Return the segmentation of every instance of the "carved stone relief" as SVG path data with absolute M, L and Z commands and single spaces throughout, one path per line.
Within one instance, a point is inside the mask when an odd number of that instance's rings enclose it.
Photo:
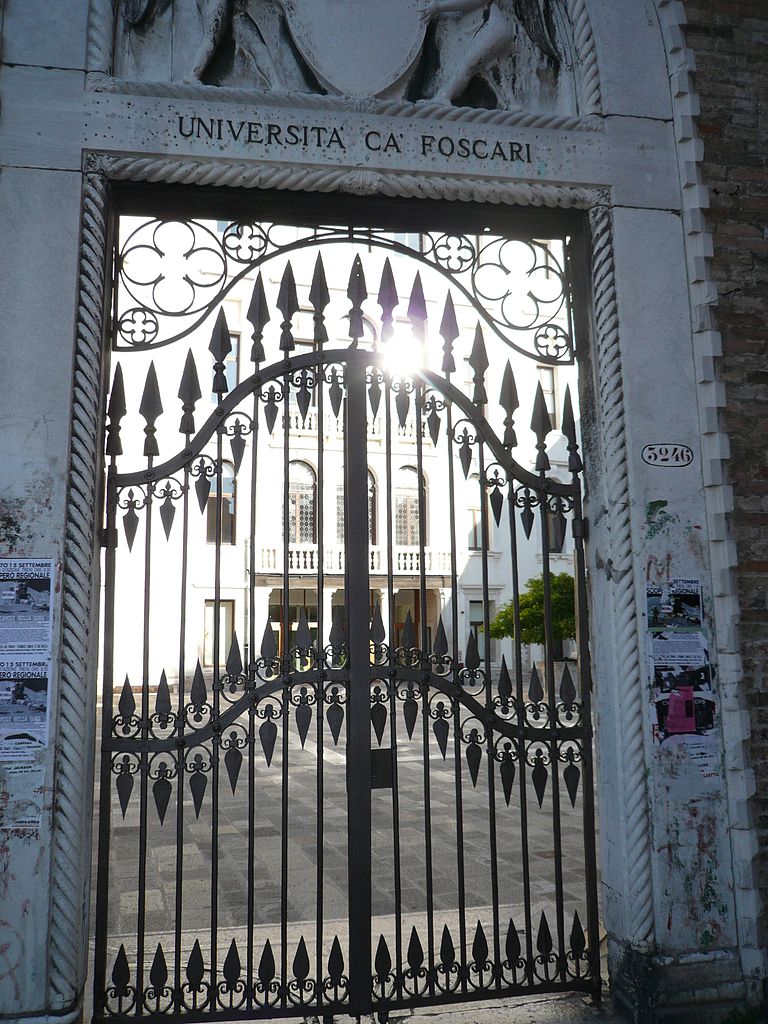
M 157 82 L 185 82 L 268 91 L 416 101 L 433 100 L 458 106 L 539 113 L 576 114 L 572 47 L 568 19 L 559 0 L 373 0 L 195 0 L 122 0 L 114 64 L 117 78 Z

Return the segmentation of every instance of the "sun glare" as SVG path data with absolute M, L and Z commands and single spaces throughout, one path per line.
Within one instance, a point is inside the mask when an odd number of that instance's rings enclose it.
M 425 365 L 425 354 L 424 345 L 407 333 L 396 333 L 386 344 L 384 348 L 386 367 L 393 376 L 401 376 L 408 377 L 412 376 Z

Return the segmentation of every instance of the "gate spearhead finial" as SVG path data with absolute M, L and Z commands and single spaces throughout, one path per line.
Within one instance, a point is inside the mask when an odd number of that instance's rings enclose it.
M 576 433 L 575 422 L 569 385 L 567 385 L 565 390 L 562 425 L 562 431 L 568 442 L 568 449 L 569 455 L 568 468 L 571 473 L 579 473 L 583 468 L 583 464 L 578 452 L 578 443 Z
M 374 646 L 379 647 L 383 644 L 386 637 L 386 634 L 381 613 L 380 604 L 376 602 L 370 628 L 370 638 L 371 642 Z
M 127 411 L 126 407 L 123 376 L 121 366 L 117 363 L 115 370 L 107 413 L 110 421 L 107 430 L 106 455 L 114 457 L 123 453 L 120 437 L 120 422 Z
M 505 429 L 503 443 L 506 448 L 511 449 L 517 446 L 517 439 L 514 427 L 514 414 L 519 406 L 519 400 L 511 364 L 507 361 L 503 375 L 500 397 L 500 403 L 506 414 L 504 421 Z
M 232 344 L 231 337 L 223 307 L 219 311 L 208 348 L 214 359 L 214 373 L 212 391 L 219 396 L 220 401 L 221 396 L 229 390 L 225 372 L 225 359 L 232 350 Z
M 328 335 L 325 323 L 324 311 L 330 300 L 322 257 L 319 252 L 316 261 L 309 295 L 309 299 L 313 309 L 314 332 L 313 339 L 316 344 L 321 345 L 328 341 Z
M 426 339 L 426 331 L 427 309 L 420 273 L 416 272 L 410 297 L 407 315 L 412 327 L 412 334 L 422 345 Z
M 284 352 L 292 351 L 295 347 L 292 330 L 292 318 L 299 309 L 297 293 L 294 275 L 290 261 L 287 261 L 282 277 L 277 302 L 278 308 L 283 316 L 281 328 L 280 350 Z
M 452 294 L 448 291 L 445 302 L 439 333 L 443 340 L 443 351 L 442 372 L 451 374 L 456 369 L 453 351 L 453 344 L 459 335 L 459 331 Z
M 489 365 L 482 329 L 479 322 L 477 323 L 473 345 L 469 359 L 469 364 L 474 372 L 474 382 L 473 402 L 477 405 L 485 405 L 488 400 L 485 384 L 485 372 Z
M 202 396 L 195 362 L 191 348 L 187 355 L 178 392 L 178 397 L 182 403 L 183 412 L 180 423 L 179 431 L 188 436 L 195 433 L 194 408 L 196 403 Z
M 531 427 L 537 438 L 537 446 L 538 453 L 535 466 L 536 471 L 545 472 L 550 469 L 550 462 L 546 452 L 546 437 L 553 428 L 547 408 L 541 383 L 538 382 L 532 416 Z
M 160 455 L 156 437 L 155 423 L 163 410 L 158 381 L 153 360 L 149 368 L 141 401 L 139 411 L 146 422 L 145 433 L 146 437 L 143 452 L 145 456 L 152 457 Z
M 393 323 L 393 312 L 399 302 L 396 285 L 389 257 L 387 257 L 384 263 L 377 301 L 382 311 L 382 321 L 381 340 L 385 342 L 391 339 L 394 332 Z
M 363 268 L 359 255 L 356 255 L 353 261 L 347 291 L 347 296 L 351 304 L 349 315 L 349 336 L 352 340 L 351 348 L 356 348 L 364 333 L 364 324 L 362 308 L 362 304 L 367 297 L 367 291 Z
M 265 353 L 262 340 L 263 330 L 270 318 L 261 271 L 255 283 L 247 314 L 247 319 L 253 327 L 252 340 L 251 361 L 257 366 L 265 357 Z
M 271 665 L 274 662 L 277 655 L 277 646 L 271 621 L 268 617 L 263 635 L 261 646 L 261 655 L 267 665 Z
M 329 635 L 329 640 L 332 652 L 336 659 L 342 654 L 346 639 L 346 632 L 344 622 L 342 609 L 338 606 L 334 606 L 332 610 L 332 618 L 331 629 Z

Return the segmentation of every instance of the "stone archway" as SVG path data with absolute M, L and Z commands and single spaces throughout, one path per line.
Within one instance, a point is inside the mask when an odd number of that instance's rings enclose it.
M 607 145 L 608 161 L 600 165 L 600 144 L 568 118 L 543 122 L 521 116 L 473 115 L 475 125 L 509 124 L 517 130 L 562 133 L 545 141 L 549 148 L 572 145 L 577 153 L 566 175 L 560 166 L 548 166 L 539 177 L 523 166 L 515 181 L 419 166 L 365 169 L 357 159 L 333 168 L 230 157 L 223 162 L 196 142 L 184 154 L 158 154 L 158 135 L 133 128 L 116 148 L 114 129 L 105 144 L 93 134 L 88 148 L 119 150 L 90 156 L 86 165 L 69 498 L 58 741 L 61 754 L 54 850 L 51 979 L 52 1000 L 63 1006 L 76 997 L 84 932 L 78 907 L 84 867 L 81 838 L 89 807 L 88 788 L 78 767 L 90 741 L 81 679 L 93 679 L 91 567 L 93 563 L 98 436 L 103 264 L 105 258 L 109 182 L 128 179 L 233 186 L 339 191 L 585 207 L 591 209 L 594 310 L 593 382 L 600 399 L 592 453 L 601 483 L 590 498 L 593 601 L 611 626 L 595 645 L 597 677 L 623 681 L 620 700 L 607 683 L 602 695 L 604 778 L 620 777 L 619 787 L 606 790 L 607 805 L 621 809 L 609 818 L 602 842 L 609 895 L 606 911 L 617 960 L 624 946 L 646 952 L 658 946 L 679 962 L 689 951 L 682 933 L 667 925 L 665 886 L 680 886 L 681 877 L 653 860 L 648 800 L 642 781 L 650 776 L 657 834 L 665 832 L 665 808 L 650 765 L 657 765 L 648 727 L 642 627 L 644 560 L 635 553 L 638 538 L 649 541 L 639 508 L 655 493 L 638 475 L 638 452 L 648 440 L 639 394 L 644 369 L 638 359 L 641 307 L 633 298 L 629 283 L 661 242 L 666 267 L 677 267 L 671 313 L 654 321 L 658 335 L 666 341 L 692 328 L 684 311 L 689 293 L 705 308 L 707 279 L 695 266 L 696 245 L 707 251 L 697 219 L 700 201 L 682 155 L 692 141 L 686 121 L 690 93 L 672 5 L 657 5 L 663 31 L 650 27 L 657 83 L 665 81 L 664 61 L 681 59 L 680 87 L 674 106 L 655 85 L 652 96 L 638 96 L 628 83 L 634 55 L 614 46 L 620 18 L 633 19 L 630 5 L 591 4 L 591 31 L 585 3 L 569 6 L 575 37 L 581 41 L 583 87 L 594 98 L 589 112 L 653 119 L 665 108 L 667 125 L 657 131 L 649 124 L 642 143 L 655 151 L 651 186 L 624 170 L 628 153 L 637 154 L 632 134 L 615 133 Z M 105 5 L 94 4 L 91 17 L 92 81 L 99 87 L 110 66 L 112 22 Z M 693 324 L 702 387 L 685 392 L 690 408 L 712 409 L 710 354 L 717 343 L 701 322 Z M 716 506 L 716 476 L 708 475 L 708 497 L 694 517 L 710 527 L 709 552 L 699 571 L 702 579 L 717 568 L 725 542 L 708 510 Z M 203 99 L 194 87 L 146 88 L 140 85 L 124 90 L 148 110 L 165 94 L 189 115 Z M 132 124 L 119 89 L 112 83 L 89 96 L 91 114 Z M 726 906 L 718 934 L 730 977 L 741 976 L 732 911 Z M 680 429 L 708 463 L 722 452 L 715 423 L 700 446 L 694 417 L 680 420 Z M 719 622 L 726 623 L 730 591 L 726 572 L 713 576 L 712 602 Z M 713 847 L 719 880 L 729 889 L 730 853 L 721 835 Z M 675 171 L 682 164 L 683 199 L 661 200 L 669 195 L 658 179 Z M 298 105 L 326 118 L 334 103 L 314 101 Z M 683 232 L 659 210 L 681 208 L 686 219 Z M 740 920 L 750 913 L 748 885 L 734 910 Z M 248 104 L 251 94 L 227 94 L 226 104 Z M 442 132 L 441 113 L 413 111 L 419 117 L 434 118 Z M 682 491 L 675 485 L 668 489 L 672 504 L 681 500 Z M 297 108 L 293 97 L 275 104 L 283 111 Z M 716 798 L 724 808 L 727 795 L 724 784 Z M 678 273 L 687 255 L 691 274 Z M 728 636 L 717 640 L 722 651 L 728 650 Z M 588 151 L 593 155 L 579 164 L 579 153 Z M 602 91 L 597 85 L 598 51 Z M 726 660 L 720 678 L 728 679 Z M 734 812 L 739 797 L 729 797 Z

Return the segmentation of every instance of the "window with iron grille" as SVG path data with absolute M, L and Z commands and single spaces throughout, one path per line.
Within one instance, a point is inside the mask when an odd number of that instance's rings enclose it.
M 468 534 L 467 547 L 469 551 L 482 551 L 483 541 L 482 510 L 482 498 L 480 492 L 479 475 L 475 473 L 468 478 L 467 512 L 468 518 Z
M 223 461 L 221 473 L 221 544 L 235 545 L 236 540 L 236 512 L 234 470 L 233 464 Z M 206 507 L 206 539 L 208 543 L 216 543 L 217 537 L 216 529 L 218 497 L 218 478 L 215 474 L 211 479 L 211 488 Z
M 307 463 L 300 461 L 292 461 L 289 466 L 288 509 L 288 522 L 287 539 L 290 544 L 310 544 L 316 542 L 316 479 L 314 471 Z
M 375 479 L 372 472 L 368 469 L 368 533 L 369 543 L 377 544 L 377 489 Z M 345 539 L 345 523 L 344 486 L 339 484 L 337 488 L 336 502 L 337 544 L 343 544 Z
M 419 498 L 418 475 L 416 467 L 406 466 L 400 469 L 397 475 L 395 497 L 395 544 L 403 546 L 415 546 L 420 544 L 419 515 Z M 426 488 L 423 495 L 426 497 Z
M 482 515 L 480 507 L 470 507 L 468 510 L 469 521 L 468 544 L 467 546 L 469 551 L 478 551 L 482 549 Z

